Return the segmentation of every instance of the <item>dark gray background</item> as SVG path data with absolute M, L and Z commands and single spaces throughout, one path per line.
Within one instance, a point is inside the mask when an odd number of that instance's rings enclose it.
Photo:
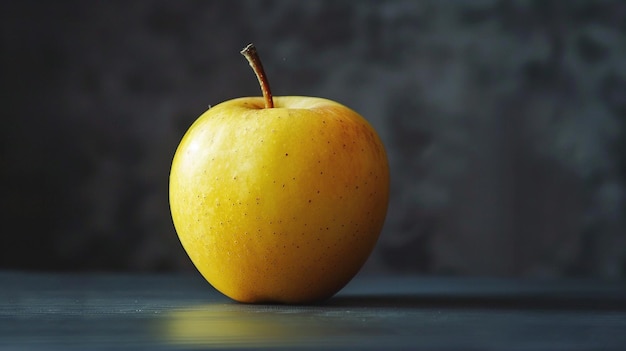
M 619 280 L 626 275 L 626 1 L 419 1 L 5 1 L 0 4 L 1 36 L 0 223 L 0 269 L 96 271 L 164 271 L 193 269 L 177 239 L 169 214 L 167 192 L 169 167 L 175 148 L 186 129 L 209 105 L 240 96 L 260 94 L 257 82 L 238 50 L 251 41 L 260 49 L 275 95 L 307 95 L 327 97 L 356 109 L 377 128 L 388 150 L 392 172 L 392 192 L 388 219 L 377 248 L 364 269 L 371 272 L 527 276 L 594 276 Z

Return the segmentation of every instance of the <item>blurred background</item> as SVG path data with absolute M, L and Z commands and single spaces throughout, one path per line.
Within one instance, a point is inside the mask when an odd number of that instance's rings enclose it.
M 168 207 L 168 173 L 175 148 L 189 125 L 211 105 L 239 96 L 261 95 L 256 79 L 239 51 L 250 42 L 257 44 L 275 95 L 306 95 L 326 97 L 344 103 L 362 114 L 379 132 L 390 154 L 392 189 L 388 218 L 377 247 L 364 268 L 366 272 L 549 277 L 578 276 L 624 279 L 626 270 L 626 1 L 307 1 L 12 1 L 0 2 L 1 43 L 0 208 L 0 269 L 79 271 L 189 271 L 194 270 L 175 235 Z

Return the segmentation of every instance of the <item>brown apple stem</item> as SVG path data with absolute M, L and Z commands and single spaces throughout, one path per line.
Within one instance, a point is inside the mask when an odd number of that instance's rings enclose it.
M 264 71 L 260 58 L 258 54 L 255 46 L 251 43 L 244 48 L 241 53 L 247 60 L 252 68 L 259 81 L 264 99 L 265 104 L 265 108 L 273 108 L 274 106 L 273 99 L 270 88 L 269 83 Z

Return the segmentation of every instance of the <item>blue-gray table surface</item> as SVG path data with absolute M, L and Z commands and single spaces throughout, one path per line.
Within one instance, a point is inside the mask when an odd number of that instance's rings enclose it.
M 197 274 L 163 275 L 71 274 L 0 271 L 0 350 L 197 349 L 361 349 L 384 350 L 626 350 L 626 284 L 619 282 L 580 280 L 531 280 L 484 278 L 394 276 L 359 275 L 335 297 L 321 304 L 302 306 L 238 304 L 218 293 Z

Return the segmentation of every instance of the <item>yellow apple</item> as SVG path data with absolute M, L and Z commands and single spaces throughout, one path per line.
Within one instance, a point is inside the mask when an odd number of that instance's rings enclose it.
M 389 168 L 384 146 L 372 126 L 356 112 L 338 103 L 322 98 L 293 96 L 272 97 L 265 77 L 255 58 L 248 57 L 261 83 L 264 97 L 243 97 L 221 103 L 209 109 L 196 120 L 184 136 L 175 153 L 170 174 L 170 204 L 173 221 L 181 243 L 195 266 L 210 284 L 227 296 L 241 302 L 309 303 L 329 298 L 347 284 L 360 269 L 375 246 L 386 216 L 389 191 Z

